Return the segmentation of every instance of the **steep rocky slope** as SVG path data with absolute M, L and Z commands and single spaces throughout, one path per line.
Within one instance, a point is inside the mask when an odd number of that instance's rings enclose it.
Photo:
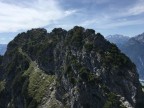
M 142 88 L 139 82 L 139 78 L 134 64 L 114 45 L 105 40 L 103 36 L 99 33 L 96 34 L 94 30 L 89 29 L 85 29 L 77 26 L 72 29 L 68 31 L 64 30 L 60 28 L 54 29 L 51 33 L 47 33 L 46 29 L 33 29 L 28 31 L 24 33 L 19 34 L 14 40 L 9 43 L 5 55 L 0 57 L 0 69 L 1 67 L 0 76 L 0 108 L 135 108 L 143 108 L 143 103 L 144 97 L 142 92 Z

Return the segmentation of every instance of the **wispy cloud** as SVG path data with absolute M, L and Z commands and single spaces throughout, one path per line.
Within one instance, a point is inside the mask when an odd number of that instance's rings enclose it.
M 118 8 L 109 7 L 109 8 L 113 8 L 112 11 L 108 11 L 108 10 L 97 15 L 97 13 L 93 18 L 89 19 L 85 20 L 85 21 L 80 23 L 79 25 L 81 25 L 87 27 L 87 26 L 91 27 L 91 26 L 96 29 L 114 29 L 120 27 L 135 25 L 139 25 L 144 24 L 144 18 L 142 17 L 136 17 L 136 18 L 132 16 L 136 16 L 143 15 L 144 11 L 144 2 L 143 0 L 139 0 L 136 2 L 137 3 L 130 6 L 126 6 L 128 7 L 118 9 Z
M 118 21 L 110 22 L 103 25 L 105 26 L 100 26 L 99 24 L 98 28 L 101 29 L 111 29 L 119 27 L 127 26 L 134 25 L 144 24 L 143 20 L 121 20 L 123 21 Z
M 138 4 L 137 2 L 133 7 L 128 10 L 128 13 L 131 15 L 138 15 L 144 13 L 144 0 L 138 0 Z
M 31 0 L 31 2 L 27 1 L 27 2 L 20 4 L 22 3 L 16 4 L 18 3 L 13 3 L 5 2 L 2 0 L 0 2 L 0 32 L 9 32 L 16 31 L 33 28 L 38 27 L 42 27 L 50 24 L 54 21 L 61 19 L 70 15 L 76 12 L 76 10 L 63 10 L 59 5 L 57 0 Z
M 101 4 L 109 2 L 111 0 L 84 0 L 81 2 L 86 3 L 92 3 Z

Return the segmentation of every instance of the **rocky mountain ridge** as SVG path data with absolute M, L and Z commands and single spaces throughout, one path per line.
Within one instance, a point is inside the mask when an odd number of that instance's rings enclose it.
M 14 40 L 9 43 L 5 55 L 0 57 L 0 102 L 3 104 L 0 104 L 0 108 L 65 108 L 143 108 L 143 101 L 144 97 L 135 65 L 131 62 L 129 58 L 122 53 L 120 51 L 115 45 L 109 42 L 99 33 L 95 33 L 95 31 L 91 29 L 85 29 L 82 27 L 75 26 L 74 28 L 68 31 L 61 28 L 54 29 L 49 33 L 44 29 L 33 29 L 23 33 L 19 34 Z

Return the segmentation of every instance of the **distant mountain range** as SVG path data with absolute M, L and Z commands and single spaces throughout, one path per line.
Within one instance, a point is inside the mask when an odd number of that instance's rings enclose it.
M 7 44 L 0 44 L 0 55 L 4 55 L 5 52 L 7 48 Z
M 119 35 L 115 35 L 107 36 L 106 39 L 107 39 L 111 42 L 117 44 L 117 45 L 121 50 L 124 53 L 136 64 L 137 68 L 140 78 L 140 79 L 144 79 L 144 33 L 141 34 L 134 37 L 130 38 L 126 36 Z
M 120 47 L 124 45 L 130 38 L 131 37 L 120 35 L 121 34 L 116 34 L 114 35 L 110 35 L 106 37 L 106 39 L 113 43 L 116 43 L 118 47 Z

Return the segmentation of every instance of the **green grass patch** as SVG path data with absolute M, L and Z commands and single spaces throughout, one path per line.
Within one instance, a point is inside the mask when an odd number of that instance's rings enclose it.
M 37 103 L 40 103 L 46 92 L 46 91 L 50 85 L 54 82 L 55 78 L 55 76 L 53 75 L 48 75 L 45 73 L 40 69 L 38 67 L 36 63 L 37 62 L 31 62 L 30 66 L 26 72 L 25 70 L 25 74 L 24 72 L 23 76 L 27 76 L 29 77 L 28 90 L 28 95 L 34 99 L 34 101 L 35 99 Z
M 112 93 L 108 93 L 107 96 L 107 101 L 105 103 L 103 108 L 126 108 L 126 107 L 122 105 L 122 104 L 119 100 L 119 98 L 116 94 L 111 92 Z
M 45 94 L 46 91 L 49 85 L 54 81 L 55 77 L 54 76 L 46 75 L 43 74 L 39 72 L 35 72 L 31 74 L 29 79 L 28 92 L 31 97 L 32 97 L 39 103 Z

